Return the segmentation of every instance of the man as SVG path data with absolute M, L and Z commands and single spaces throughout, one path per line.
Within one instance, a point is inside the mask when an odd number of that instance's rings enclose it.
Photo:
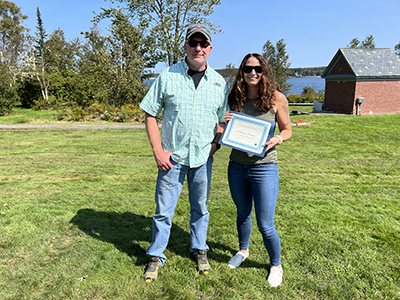
M 147 251 L 150 261 L 144 276 L 145 282 L 150 283 L 157 277 L 159 267 L 164 265 L 166 257 L 163 253 L 168 244 L 174 211 L 186 176 L 188 185 L 191 210 L 190 225 L 191 251 L 195 256 L 199 273 L 206 275 L 211 270 L 207 258 L 208 247 L 206 240 L 209 218 L 207 207 L 207 199 L 209 195 L 213 155 L 219 148 L 218 141 L 224 127 L 224 113 L 227 107 L 227 91 L 225 80 L 207 64 L 207 60 L 212 50 L 210 31 L 203 25 L 197 24 L 188 26 L 184 48 L 186 53 L 185 61 L 173 65 L 161 72 L 140 105 L 145 112 L 146 129 L 158 169 L 158 175 L 155 195 L 156 211 L 153 217 L 152 236 L 152 243 Z M 161 140 L 156 118 L 160 113 L 163 108 Z

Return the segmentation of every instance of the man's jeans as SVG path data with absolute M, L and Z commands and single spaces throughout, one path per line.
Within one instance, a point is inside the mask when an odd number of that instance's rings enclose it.
M 281 253 L 280 240 L 274 224 L 274 216 L 279 187 L 279 177 L 277 163 L 270 163 L 250 165 L 245 165 L 230 161 L 228 169 L 228 178 L 232 197 L 237 209 L 237 227 L 239 238 L 239 244 L 240 250 L 248 249 L 252 227 L 251 214 L 252 216 L 253 198 L 258 227 L 263 237 L 264 244 L 270 256 L 270 262 L 272 266 L 276 266 L 281 263 L 280 258 Z
M 153 217 L 152 236 L 152 243 L 147 250 L 147 256 L 156 256 L 161 258 L 161 266 L 165 263 L 166 257 L 163 253 L 168 244 L 172 222 L 172 218 L 174 214 L 178 199 L 180 195 L 186 175 L 189 192 L 190 212 L 190 235 L 191 241 L 190 252 L 196 252 L 199 250 L 209 250 L 208 245 L 206 243 L 206 239 L 209 220 L 209 214 L 207 208 L 207 200 L 209 195 L 212 169 L 213 157 L 210 157 L 204 165 L 196 168 L 191 168 L 172 161 L 173 168 L 167 171 L 163 171 L 159 170 L 158 175 L 155 195 L 156 211 Z

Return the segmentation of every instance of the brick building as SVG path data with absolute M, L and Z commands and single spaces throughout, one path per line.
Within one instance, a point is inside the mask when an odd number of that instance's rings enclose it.
M 328 111 L 352 114 L 383 114 L 400 113 L 400 60 L 393 50 L 389 48 L 362 49 L 358 48 L 340 48 L 325 70 L 321 77 L 325 79 L 325 96 L 324 109 Z

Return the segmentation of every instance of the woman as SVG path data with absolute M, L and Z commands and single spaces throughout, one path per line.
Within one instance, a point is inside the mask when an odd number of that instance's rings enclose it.
M 264 244 L 269 254 L 271 268 L 268 277 L 268 283 L 275 288 L 281 284 L 283 272 L 280 257 L 281 252 L 280 239 L 274 224 L 274 215 L 279 186 L 279 178 L 277 164 L 277 155 L 276 146 L 289 139 L 292 134 L 287 100 L 281 92 L 270 67 L 266 61 L 261 55 L 254 53 L 245 56 L 240 66 L 233 88 L 228 97 L 230 110 L 242 113 L 278 123 L 280 133 L 269 140 L 265 145 L 268 148 L 264 157 L 255 156 L 235 149 L 231 152 L 228 170 L 228 176 L 231 194 L 237 209 L 237 226 L 240 251 L 227 262 L 231 268 L 237 268 L 249 255 L 249 244 L 252 227 L 251 218 L 254 198 L 254 205 L 258 227 L 263 237 Z M 226 112 L 225 117 L 226 123 L 232 118 L 232 113 Z

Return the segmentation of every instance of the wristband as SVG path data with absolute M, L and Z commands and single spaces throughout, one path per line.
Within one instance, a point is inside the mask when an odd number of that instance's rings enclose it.
M 283 138 L 279 135 L 275 135 L 277 136 L 273 136 L 280 139 L 280 143 L 279 141 L 278 145 L 283 143 Z

